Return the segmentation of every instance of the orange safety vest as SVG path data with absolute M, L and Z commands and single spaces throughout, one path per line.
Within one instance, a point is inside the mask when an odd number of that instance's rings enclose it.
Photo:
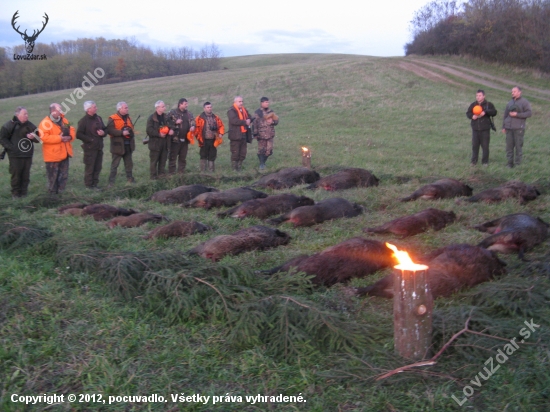
M 113 119 L 114 125 L 116 129 L 121 130 L 125 127 L 129 127 L 133 129 L 133 124 L 129 115 L 128 114 L 127 120 L 127 124 L 118 113 L 117 113 L 109 117 Z
M 74 127 L 70 126 L 70 131 L 71 141 L 69 142 L 62 142 L 61 137 L 62 132 L 61 127 L 52 121 L 49 116 L 46 116 L 40 123 L 38 127 L 40 137 L 42 141 L 43 145 L 42 149 L 44 161 L 47 162 L 58 162 L 67 159 L 67 157 L 73 157 L 73 151 L 71 142 L 74 141 L 76 136 L 76 132 Z M 69 121 L 61 114 L 62 121 L 64 125 L 68 125 Z
M 202 147 L 204 143 L 203 138 L 203 130 L 206 123 L 204 119 L 200 115 L 196 117 L 195 122 L 196 126 L 194 134 L 197 139 L 199 143 L 199 147 Z M 223 139 L 219 135 L 219 134 L 223 135 L 225 132 L 223 123 L 218 115 L 214 115 L 218 128 L 217 135 L 213 143 L 214 147 L 217 147 L 223 143 Z

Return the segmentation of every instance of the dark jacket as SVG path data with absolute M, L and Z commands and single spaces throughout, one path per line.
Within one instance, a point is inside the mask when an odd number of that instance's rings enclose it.
M 9 158 L 28 158 L 33 156 L 34 150 L 33 140 L 28 139 L 26 135 L 35 131 L 37 127 L 29 121 L 21 123 L 15 115 L 13 119 L 5 123 L 0 130 L 0 143 L 7 151 Z
M 228 117 L 229 127 L 229 132 L 228 136 L 229 140 L 240 140 L 245 139 L 251 143 L 251 132 L 246 123 L 246 119 L 240 120 L 239 115 L 234 107 L 235 106 L 231 106 L 227 113 Z M 241 126 L 245 127 L 247 131 L 246 133 L 242 133 Z M 244 109 L 248 112 L 249 114 L 248 110 Z
M 86 151 L 91 150 L 102 150 L 104 146 L 103 140 L 105 136 L 99 136 L 97 133 L 98 130 L 103 130 L 105 133 L 107 128 L 99 115 L 95 114 L 91 116 L 87 114 L 78 122 L 76 138 L 82 140 L 83 142 L 82 148 Z
M 175 136 L 179 139 L 185 139 L 187 143 L 187 134 L 190 130 L 190 128 L 195 126 L 195 119 L 192 113 L 188 110 L 182 111 L 177 108 L 170 111 L 167 116 L 167 121 L 170 128 L 174 130 Z M 177 125 L 176 122 L 179 119 L 183 120 L 181 124 Z
M 521 97 L 516 100 L 513 99 L 509 101 L 507 105 L 504 113 L 503 124 L 503 129 L 524 129 L 527 118 L 531 117 L 532 113 L 531 106 L 527 99 Z M 510 117 L 509 113 L 513 111 L 517 111 L 517 117 Z
M 133 123 L 129 115 L 123 116 L 117 112 L 117 115 L 125 121 L 124 127 L 128 127 L 132 130 L 128 137 L 123 135 L 123 128 L 117 128 L 114 120 L 111 115 L 108 120 L 107 129 L 107 133 L 111 136 L 110 143 L 110 152 L 113 154 L 122 156 L 125 152 L 124 144 L 128 144 L 132 152 L 135 150 L 135 143 Z
M 150 151 L 160 151 L 169 148 L 168 143 L 169 139 L 168 135 L 164 138 L 160 136 L 159 129 L 163 126 L 167 126 L 167 118 L 166 114 L 159 116 L 156 111 L 151 115 L 150 115 L 147 121 L 146 132 L 150 139 L 149 140 L 148 147 Z
M 481 130 L 489 130 L 491 127 L 491 122 L 490 117 L 497 116 L 497 111 L 494 105 L 490 102 L 484 100 L 481 104 L 475 101 L 470 105 L 465 115 L 471 120 L 471 124 L 472 130 L 480 131 Z M 473 118 L 473 108 L 478 105 L 480 105 L 485 113 L 485 115 L 474 120 Z
M 265 110 L 262 108 L 260 108 L 255 111 L 254 122 L 253 121 L 254 132 L 254 137 L 260 140 L 264 140 L 271 139 L 275 137 L 275 127 L 280 121 L 274 119 L 271 125 L 267 124 L 263 117 L 270 113 L 274 113 L 272 109 Z

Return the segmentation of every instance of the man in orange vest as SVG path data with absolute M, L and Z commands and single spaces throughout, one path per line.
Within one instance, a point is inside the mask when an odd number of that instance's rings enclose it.
M 71 142 L 75 140 L 76 133 L 75 129 L 64 116 L 61 105 L 57 103 L 52 103 L 49 107 L 50 115 L 45 117 L 38 126 L 39 134 L 43 144 L 42 150 L 44 160 L 46 167 L 46 173 L 48 181 L 48 190 L 50 194 L 61 194 L 65 189 L 68 178 L 69 164 L 69 158 L 73 157 L 73 150 Z
M 196 128 L 195 133 L 200 149 L 200 168 L 202 172 L 206 172 L 207 163 L 208 161 L 208 171 L 213 172 L 215 171 L 215 162 L 217 155 L 217 147 L 223 143 L 224 125 L 221 119 L 213 113 L 211 102 L 205 102 L 203 105 L 204 110 L 195 120 Z
M 229 132 L 228 137 L 230 141 L 230 149 L 231 153 L 232 169 L 236 171 L 240 171 L 242 167 L 242 163 L 246 157 L 247 151 L 247 143 L 252 143 L 252 136 L 250 126 L 252 120 L 247 110 L 243 105 L 243 99 L 240 95 L 234 98 L 234 103 L 227 112 L 229 124 Z
M 112 155 L 112 160 L 108 187 L 114 186 L 117 173 L 117 169 L 122 158 L 124 165 L 128 183 L 136 183 L 132 173 L 133 169 L 132 153 L 135 149 L 134 126 L 128 113 L 129 109 L 128 105 L 124 102 L 119 102 L 116 106 L 117 112 L 109 117 L 107 128 L 107 133 L 109 134 L 111 142 L 110 147 L 110 151 Z

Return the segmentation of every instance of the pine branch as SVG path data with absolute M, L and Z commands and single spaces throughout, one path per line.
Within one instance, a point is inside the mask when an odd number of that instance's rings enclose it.
M 510 342 L 510 339 L 503 338 L 498 336 L 491 335 L 480 332 L 474 331 L 469 328 L 469 323 L 471 319 L 471 313 L 466 321 L 464 328 L 454 334 L 432 358 L 428 360 L 418 362 L 400 367 L 386 373 L 376 378 L 377 381 L 385 379 L 390 377 L 396 374 L 408 371 L 414 368 L 435 365 L 437 360 L 450 345 L 454 341 L 463 334 L 468 333 L 489 338 L 503 341 Z M 523 343 L 525 344 L 536 345 L 536 343 Z

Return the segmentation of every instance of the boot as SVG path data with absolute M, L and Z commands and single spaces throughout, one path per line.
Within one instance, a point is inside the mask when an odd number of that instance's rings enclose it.
M 208 161 L 208 171 L 211 172 L 215 172 L 215 162 L 213 161 Z
M 205 159 L 200 159 L 200 171 L 202 172 L 206 172 L 207 160 Z
M 243 161 L 241 160 L 242 161 L 238 161 L 237 164 L 237 171 L 241 171 L 242 169 L 242 165 Z
M 259 170 L 261 171 L 265 169 L 265 155 L 259 154 L 258 153 L 259 162 L 260 162 L 259 166 Z
M 235 161 L 230 162 L 232 163 L 232 169 L 233 171 L 237 171 L 239 170 L 238 167 L 238 163 L 239 162 Z

